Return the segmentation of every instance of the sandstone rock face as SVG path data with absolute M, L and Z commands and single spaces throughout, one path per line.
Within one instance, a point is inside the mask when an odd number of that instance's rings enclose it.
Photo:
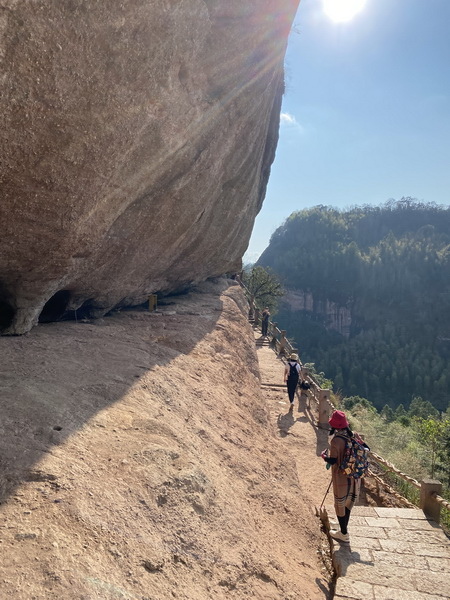
M 17 335 L 27 331 L 39 320 L 54 320 L 73 310 L 80 316 L 104 314 L 113 308 L 143 303 L 150 293 L 174 291 L 219 274 L 238 270 L 257 214 L 262 203 L 277 141 L 283 79 L 283 60 L 288 33 L 299 0 L 175 0 L 107 2 L 100 0 L 0 0 L 0 114 L 1 190 L 0 213 L 2 232 L 0 239 L 0 330 Z
M 350 335 L 350 330 L 352 323 L 352 317 L 350 307 L 339 305 L 331 300 L 322 300 L 315 298 L 311 292 L 298 290 L 288 290 L 282 300 L 287 304 L 292 311 L 304 311 L 311 312 L 324 318 L 324 322 L 327 329 L 335 330 L 342 335 L 348 338 Z

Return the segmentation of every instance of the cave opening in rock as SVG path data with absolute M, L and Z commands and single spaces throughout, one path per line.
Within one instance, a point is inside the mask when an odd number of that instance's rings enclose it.
M 60 290 L 51 297 L 44 306 L 39 317 L 39 323 L 46 323 L 60 320 L 64 318 L 68 304 L 72 293 L 68 290 Z
M 0 331 L 7 329 L 12 323 L 15 314 L 15 310 L 7 300 L 3 297 L 2 297 L 0 292 Z
M 13 306 L 11 294 L 7 290 L 3 283 L 0 280 L 0 331 L 7 329 L 12 323 L 16 312 Z
M 96 309 L 95 302 L 93 298 L 92 298 L 83 302 L 83 303 L 78 309 L 69 311 L 66 316 L 66 318 L 71 320 L 88 319 L 92 318 L 95 310 Z

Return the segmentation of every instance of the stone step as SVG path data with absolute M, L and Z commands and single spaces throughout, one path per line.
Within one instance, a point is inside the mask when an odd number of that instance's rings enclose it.
M 346 544 L 331 540 L 333 564 L 338 578 L 334 598 L 338 600 L 350 599 L 397 600 L 432 600 L 450 598 L 450 541 L 438 524 L 427 518 L 421 509 L 355 506 L 351 514 L 348 529 L 350 542 Z M 330 518 L 335 518 L 333 507 L 327 507 L 327 512 Z

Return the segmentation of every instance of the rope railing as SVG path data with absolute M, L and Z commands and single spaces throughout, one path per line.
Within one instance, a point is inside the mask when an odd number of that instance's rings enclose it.
M 383 480 L 380 476 L 376 474 L 373 470 L 369 469 L 369 474 L 375 481 L 381 485 L 393 496 L 400 502 L 405 506 L 409 508 L 416 508 L 416 505 L 415 505 L 403 496 Z
M 419 506 L 427 516 L 439 523 L 441 506 L 450 511 L 450 502 L 441 496 L 442 482 L 433 480 L 424 480 L 420 482 L 399 470 L 391 463 L 371 450 L 369 454 L 374 461 L 384 466 L 387 470 L 414 487 L 420 491 L 420 499 Z M 308 372 L 304 378 L 310 385 L 311 394 L 317 405 L 318 416 L 317 423 L 318 428 L 329 429 L 328 421 L 332 413 L 336 408 L 331 401 L 331 389 L 322 389 L 318 383 Z M 278 355 L 284 358 L 296 350 L 286 336 L 286 331 L 279 329 L 276 322 L 269 321 L 268 328 L 268 335 L 271 340 L 271 344 Z M 237 278 L 238 282 L 245 291 L 249 302 L 249 320 L 253 321 L 254 327 L 259 325 L 260 310 L 255 303 L 250 302 L 251 294 L 241 280 Z M 371 469 L 368 474 L 384 486 L 398 500 L 411 507 L 415 506 L 390 486 Z
M 431 494 L 436 502 L 448 510 L 450 510 L 450 502 L 446 500 L 446 499 L 439 495 L 435 492 L 432 492 Z
M 370 450 L 369 454 L 376 462 L 382 464 L 390 471 L 396 474 L 400 478 L 409 483 L 420 490 L 421 485 L 418 481 L 402 472 L 398 469 L 391 463 L 375 453 Z
M 450 502 L 440 495 L 443 487 L 441 481 L 424 479 L 420 482 L 401 471 L 388 461 L 374 452 L 370 451 L 369 455 L 375 462 L 382 465 L 390 472 L 400 479 L 419 490 L 419 506 L 427 516 L 431 518 L 438 523 L 440 523 L 441 517 L 441 507 L 450 511 Z M 384 485 L 389 488 L 388 484 L 371 470 L 369 470 L 369 475 L 377 480 L 383 481 Z M 395 492 L 388 490 L 396 497 L 405 502 L 409 502 L 405 497 Z M 413 504 L 411 506 L 418 506 Z

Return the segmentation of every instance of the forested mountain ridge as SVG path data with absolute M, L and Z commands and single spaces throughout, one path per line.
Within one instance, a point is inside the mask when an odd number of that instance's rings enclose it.
M 417 202 L 409 197 L 397 202 L 390 201 L 383 205 L 357 207 L 343 211 L 323 205 L 293 213 L 276 231 L 257 264 L 271 268 L 280 278 L 288 291 L 299 291 L 309 294 L 314 300 L 312 309 L 296 310 L 286 302 L 282 304 L 276 320 L 295 340 L 301 351 L 303 362 L 315 362 L 345 395 L 363 395 L 379 408 L 386 404 L 395 407 L 401 404 L 408 405 L 414 396 L 420 396 L 441 410 L 447 409 L 450 393 L 450 208 Z M 325 314 L 314 308 L 332 302 L 350 312 L 350 325 L 345 336 L 330 328 Z

